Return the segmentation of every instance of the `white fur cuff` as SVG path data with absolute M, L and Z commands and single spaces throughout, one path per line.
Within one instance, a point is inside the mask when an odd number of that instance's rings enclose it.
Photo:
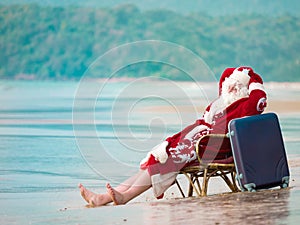
M 167 147 L 169 143 L 166 141 L 164 141 L 164 142 L 160 144 L 153 148 L 150 152 L 155 158 L 157 160 L 161 163 L 163 164 L 167 161 L 168 157 L 167 150 L 166 152 L 166 147 Z

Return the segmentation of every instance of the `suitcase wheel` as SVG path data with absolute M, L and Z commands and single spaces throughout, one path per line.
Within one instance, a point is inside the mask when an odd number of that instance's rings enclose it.
M 250 184 L 245 184 L 244 187 L 250 192 L 256 192 L 256 188 L 255 190 L 256 185 L 253 183 L 248 183 Z
M 279 186 L 282 188 L 287 188 L 289 185 L 289 176 L 285 176 L 287 177 L 283 177 L 282 180 L 282 184 Z

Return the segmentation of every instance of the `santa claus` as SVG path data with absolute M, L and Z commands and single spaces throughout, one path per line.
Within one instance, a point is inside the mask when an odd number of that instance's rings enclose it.
M 202 117 L 178 133 L 170 137 L 166 138 L 164 142 L 153 148 L 141 162 L 139 173 L 132 177 L 116 188 L 112 188 L 110 184 L 107 184 L 107 193 L 103 194 L 96 194 L 90 191 L 80 184 L 81 195 L 90 205 L 104 205 L 112 201 L 116 204 L 124 204 L 151 187 L 153 188 L 154 195 L 158 198 L 162 197 L 164 192 L 173 184 L 179 171 L 183 168 L 198 161 L 194 146 L 199 138 L 203 135 L 211 133 L 228 133 L 227 126 L 229 121 L 235 118 L 254 115 L 262 113 L 266 106 L 266 92 L 264 91 L 263 82 L 260 76 L 249 67 L 239 67 L 237 68 L 228 68 L 222 73 L 219 83 L 219 97 L 207 107 Z M 230 148 L 223 149 L 219 148 L 214 156 L 214 159 L 223 159 L 231 156 L 231 152 Z

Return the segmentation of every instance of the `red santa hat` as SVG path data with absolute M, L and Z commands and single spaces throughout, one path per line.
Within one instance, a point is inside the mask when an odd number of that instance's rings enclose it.
M 223 72 L 220 78 L 219 85 L 219 95 L 221 95 L 222 85 L 225 79 L 229 77 L 238 81 L 244 85 L 246 86 L 249 84 L 250 76 L 251 73 L 254 73 L 252 68 L 250 67 L 238 67 L 236 68 L 226 68 Z

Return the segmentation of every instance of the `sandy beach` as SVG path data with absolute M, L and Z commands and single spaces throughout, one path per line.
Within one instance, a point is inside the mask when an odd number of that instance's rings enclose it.
M 152 196 L 151 190 L 126 205 L 118 206 L 109 205 L 96 208 L 87 208 L 76 189 L 67 192 L 35 193 L 31 194 L 23 193 L 0 194 L 2 211 L 0 219 L 0 224 L 153 224 L 181 224 L 185 223 L 192 224 L 297 224 L 300 220 L 300 178 L 299 174 L 300 170 L 300 158 L 294 159 L 290 168 L 291 176 L 290 188 L 285 189 L 265 190 L 254 193 L 243 192 L 239 193 L 228 193 L 227 189 L 215 178 L 210 184 L 210 196 L 201 198 L 181 198 L 178 191 L 175 187 L 170 188 L 166 194 L 166 198 L 162 200 L 156 200 Z M 105 191 L 100 188 L 93 191 Z M 214 191 L 219 193 L 213 194 Z
M 87 187 L 96 192 L 100 193 L 105 191 L 103 178 L 97 179 L 97 175 L 91 176 L 92 171 L 86 172 L 90 177 L 83 181 L 84 174 L 70 179 L 72 183 L 67 183 L 71 188 L 62 189 L 58 187 L 43 191 L 33 189 L 32 180 L 26 180 L 26 186 L 24 190 L 17 187 L 9 191 L 0 192 L 0 224 L 119 224 L 152 224 L 245 224 L 298 224 L 300 220 L 300 155 L 297 147 L 300 143 L 298 127 L 284 128 L 286 136 L 288 156 L 291 178 L 289 188 L 283 189 L 262 190 L 255 193 L 241 192 L 231 194 L 221 179 L 214 178 L 210 181 L 208 192 L 209 196 L 201 198 L 182 198 L 176 186 L 172 186 L 167 192 L 164 199 L 158 200 L 153 197 L 152 190 L 148 191 L 125 205 L 117 206 L 109 205 L 101 207 L 89 208 L 81 197 L 77 186 L 78 182 L 84 182 Z M 289 117 L 300 118 L 300 85 L 295 85 L 281 95 L 282 90 L 286 89 L 286 85 L 267 84 L 266 86 L 270 89 L 267 112 L 277 112 L 280 118 L 289 119 Z M 36 180 L 34 184 L 52 182 L 65 184 L 65 178 L 59 174 L 50 174 L 53 178 L 47 181 L 50 171 L 43 171 L 48 176 L 41 175 L 42 180 Z M 51 127 L 47 130 L 52 133 L 51 120 L 56 124 L 60 121 L 65 121 L 63 129 L 70 125 L 72 121 L 67 118 L 52 118 L 43 124 Z M 15 180 L 22 179 L 22 175 L 5 176 L 5 169 L 2 168 L 4 175 L 0 176 L 1 183 L 9 184 Z M 23 120 L 23 126 L 27 127 L 30 122 L 35 130 L 40 128 L 32 122 L 38 122 L 39 118 Z M 180 174 L 179 179 L 185 190 L 187 189 L 187 180 Z M 76 164 L 74 168 L 78 173 L 82 170 L 90 170 Z M 4 131 L 14 133 L 14 124 Z M 1 119 L 8 125 L 12 124 L 10 116 L 9 120 Z M 168 110 L 167 106 L 159 110 Z M 293 128 L 298 133 L 293 134 Z M 38 136 L 38 140 L 45 141 Z M 20 143 L 21 146 L 29 143 Z M 183 106 L 182 111 L 186 110 Z M 51 145 L 50 141 L 47 145 Z M 67 148 L 70 146 L 62 146 Z M 8 166 L 10 162 L 6 162 Z

